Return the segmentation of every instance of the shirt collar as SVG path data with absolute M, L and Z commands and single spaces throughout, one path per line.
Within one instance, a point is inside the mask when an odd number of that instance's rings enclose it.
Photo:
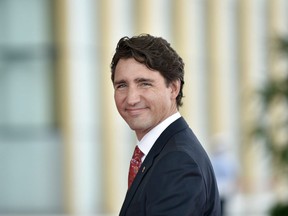
M 179 112 L 176 112 L 176 113 L 170 116 L 156 126 L 145 135 L 137 144 L 140 149 L 144 154 L 143 158 L 142 156 L 142 160 L 143 162 L 146 156 L 149 152 L 155 142 L 161 134 L 168 126 L 182 116 L 181 115 Z

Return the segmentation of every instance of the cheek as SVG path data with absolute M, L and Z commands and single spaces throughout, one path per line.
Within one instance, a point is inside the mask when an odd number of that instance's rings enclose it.
M 123 105 L 124 101 L 124 100 L 123 96 L 120 95 L 115 93 L 114 96 L 114 100 L 116 105 L 118 109 Z
M 119 106 L 119 95 L 118 97 L 115 93 L 114 96 L 114 101 L 117 107 Z
M 158 100 L 164 102 L 165 103 L 170 100 L 171 100 L 171 96 L 170 92 L 163 90 L 161 92 L 160 90 L 157 96 Z
M 160 109 L 166 109 L 164 108 L 170 107 L 171 103 L 173 100 L 171 96 L 171 94 L 167 93 L 165 94 L 163 94 L 159 95 L 158 100 L 156 101 L 162 108 Z

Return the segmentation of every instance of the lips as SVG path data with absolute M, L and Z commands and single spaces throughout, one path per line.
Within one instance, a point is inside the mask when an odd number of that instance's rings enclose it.
M 146 109 L 147 108 L 127 108 L 126 111 L 130 116 L 137 116 L 144 112 Z

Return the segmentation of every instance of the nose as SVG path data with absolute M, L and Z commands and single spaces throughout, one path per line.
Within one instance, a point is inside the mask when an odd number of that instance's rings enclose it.
M 126 100 L 129 105 L 134 106 L 136 104 L 140 101 L 140 94 L 137 89 L 138 88 L 134 88 L 130 87 L 128 90 Z

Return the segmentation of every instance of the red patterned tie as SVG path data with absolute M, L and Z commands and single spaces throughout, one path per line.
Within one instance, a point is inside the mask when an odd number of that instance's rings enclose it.
M 141 159 L 144 155 L 144 153 L 140 150 L 138 146 L 136 146 L 131 160 L 130 163 L 129 173 L 128 180 L 128 187 L 129 189 L 131 185 L 141 165 Z

